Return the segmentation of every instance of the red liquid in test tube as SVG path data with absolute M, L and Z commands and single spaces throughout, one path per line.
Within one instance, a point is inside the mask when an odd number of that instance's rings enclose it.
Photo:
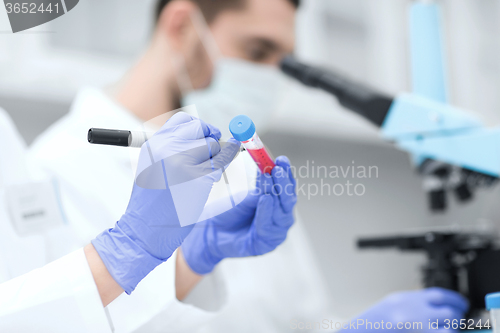
M 258 136 L 255 130 L 255 126 L 250 118 L 241 114 L 240 116 L 234 117 L 230 124 L 229 128 L 235 139 L 241 141 L 243 146 L 249 153 L 258 166 L 261 172 L 270 174 L 275 166 L 275 164 L 271 156 Z
M 265 147 L 264 147 L 257 149 L 253 149 L 247 148 L 245 147 L 251 156 L 258 166 L 261 172 L 271 174 L 272 169 L 276 166 L 273 160 L 268 152 Z M 245 146 L 245 142 L 243 142 L 244 147 Z

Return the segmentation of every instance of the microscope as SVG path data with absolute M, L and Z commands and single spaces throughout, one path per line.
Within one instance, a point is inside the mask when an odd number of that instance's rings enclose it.
M 361 238 L 356 242 L 359 249 L 375 249 L 394 248 L 406 252 L 424 252 L 427 257 L 427 263 L 422 267 L 423 283 L 424 287 L 440 287 L 456 291 L 467 297 L 470 303 L 469 318 L 478 318 L 484 308 L 484 299 L 486 294 L 500 291 L 500 285 L 500 247 L 497 238 L 489 234 L 478 232 L 463 232 L 459 231 L 453 232 L 438 232 L 434 231 L 420 234 L 387 237 Z
M 447 194 L 452 192 L 460 203 L 472 200 L 476 189 L 493 186 L 500 178 L 500 127 L 488 128 L 473 114 L 447 104 L 440 36 L 437 4 L 431 2 L 414 1 L 410 12 L 412 51 L 413 86 L 414 93 L 404 93 L 397 96 L 390 96 L 335 72 L 301 63 L 290 55 L 281 61 L 281 71 L 307 86 L 320 89 L 334 96 L 342 106 L 370 121 L 379 128 L 382 138 L 393 143 L 400 149 L 409 153 L 418 172 L 422 175 L 424 188 L 427 193 L 430 209 L 434 212 L 443 212 L 447 207 Z M 427 254 L 427 262 L 422 269 L 424 287 L 440 287 L 458 291 L 469 299 L 471 306 L 469 318 L 478 318 L 485 307 L 484 297 L 487 293 L 500 291 L 500 239 L 494 235 L 471 231 L 428 231 L 420 234 L 359 239 L 357 244 L 360 249 L 394 248 L 404 251 L 417 251 Z

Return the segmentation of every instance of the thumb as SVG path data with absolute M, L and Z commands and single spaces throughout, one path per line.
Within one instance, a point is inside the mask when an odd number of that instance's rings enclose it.
M 240 142 L 233 139 L 229 139 L 226 143 L 221 143 L 221 147 L 220 152 L 215 155 L 212 159 L 213 169 L 216 170 L 223 169 L 227 168 L 236 156 L 239 151 L 240 146 Z
M 259 193 L 255 191 L 249 191 L 244 200 L 240 203 L 238 205 L 245 209 L 256 211 L 260 198 L 261 197 Z
M 169 119 L 166 122 L 162 127 L 162 129 L 174 128 L 182 124 L 188 123 L 194 120 L 196 118 L 184 112 L 177 112 Z
M 263 194 L 259 199 L 257 206 L 255 217 L 255 226 L 257 234 L 261 236 L 267 235 L 269 228 L 273 225 L 273 221 L 272 216 L 273 216 L 274 198 L 269 194 Z

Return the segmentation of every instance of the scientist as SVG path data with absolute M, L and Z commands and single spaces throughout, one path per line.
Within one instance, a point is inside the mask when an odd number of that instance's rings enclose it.
M 78 332 L 108 332 L 112 329 L 103 309 L 124 292 L 130 294 L 145 277 L 158 266 L 168 260 L 193 229 L 203 211 L 213 184 L 218 181 L 239 150 L 239 143 L 232 138 L 222 148 L 218 141 L 221 135 L 218 129 L 184 113 L 178 113 L 171 117 L 155 135 L 141 149 L 137 173 L 128 207 L 114 227 L 103 232 L 94 239 L 91 244 L 50 264 L 4 283 L 0 285 L 0 331 L 5 332 Z M 240 233 L 241 244 L 235 243 L 238 249 L 258 255 L 274 249 L 281 243 L 293 221 L 291 212 L 296 201 L 295 194 L 278 194 L 272 190 L 272 185 L 293 186 L 293 181 L 290 177 L 290 166 L 284 157 L 278 160 L 272 175 L 260 174 L 258 178 L 259 191 L 250 193 L 244 201 L 242 207 L 258 207 L 258 222 L 245 238 L 244 232 Z M 27 180 L 28 172 L 22 174 L 15 170 L 26 170 L 27 166 L 24 156 L 24 146 L 12 123 L 0 108 L 1 161 L 0 178 L 4 184 L 7 179 Z M 177 203 L 189 200 L 189 207 Z M 6 263 L 0 260 L 0 268 L 4 268 Z M 197 257 L 198 264 L 207 261 Z M 2 216 L 3 224 L 9 219 Z M 6 209 L 1 209 L 0 214 L 5 214 Z M 240 209 L 238 216 L 245 215 Z M 4 195 L 3 186 L 0 195 Z
M 85 89 L 76 97 L 70 113 L 38 138 L 31 150 L 31 156 L 41 163 L 45 170 L 60 179 L 63 202 L 69 221 L 84 241 L 110 225 L 110 221 L 118 220 L 126 205 L 130 191 L 129 185 L 133 174 L 130 164 L 130 154 L 127 149 L 91 146 L 84 140 L 89 127 L 134 129 L 153 119 L 181 106 L 195 103 L 202 119 L 215 124 L 224 132 L 232 116 L 243 112 L 253 118 L 257 126 L 265 125 L 264 116 L 272 108 L 279 82 L 276 66 L 282 57 L 294 49 L 294 20 L 298 0 L 163 0 L 158 3 L 157 20 L 151 43 L 138 62 L 116 86 L 109 90 Z M 224 227 L 219 219 L 247 213 L 246 226 L 257 212 L 244 204 L 194 229 L 177 254 L 175 270 L 154 270 L 131 296 L 121 296 L 108 307 L 116 332 L 145 331 L 170 331 L 174 325 L 181 331 L 222 332 L 288 331 L 291 320 L 298 318 L 313 320 L 327 315 L 330 300 L 326 296 L 326 287 L 299 220 L 291 229 L 286 241 L 274 251 L 265 256 L 253 257 L 254 252 L 226 246 L 231 242 L 242 239 L 247 229 Z M 458 318 L 464 313 L 464 302 L 459 296 L 440 290 L 396 294 L 373 307 L 366 314 L 388 321 L 427 321 L 431 319 Z M 244 163 L 250 179 L 256 168 L 247 158 Z M 176 284 L 166 286 L 164 281 L 176 275 Z M 206 92 L 190 92 L 208 86 L 214 80 Z M 222 260 L 231 257 L 248 257 L 235 260 Z M 434 312 L 436 306 L 446 311 Z

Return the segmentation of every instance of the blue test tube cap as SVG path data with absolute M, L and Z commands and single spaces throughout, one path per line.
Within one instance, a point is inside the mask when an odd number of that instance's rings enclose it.
M 248 140 L 253 137 L 256 131 L 255 126 L 252 120 L 248 116 L 242 115 L 238 115 L 232 119 L 229 125 L 229 129 L 235 139 L 242 142 Z
M 500 292 L 495 292 L 497 293 L 491 293 L 486 295 L 485 298 L 486 307 L 488 311 L 492 309 L 500 309 Z

